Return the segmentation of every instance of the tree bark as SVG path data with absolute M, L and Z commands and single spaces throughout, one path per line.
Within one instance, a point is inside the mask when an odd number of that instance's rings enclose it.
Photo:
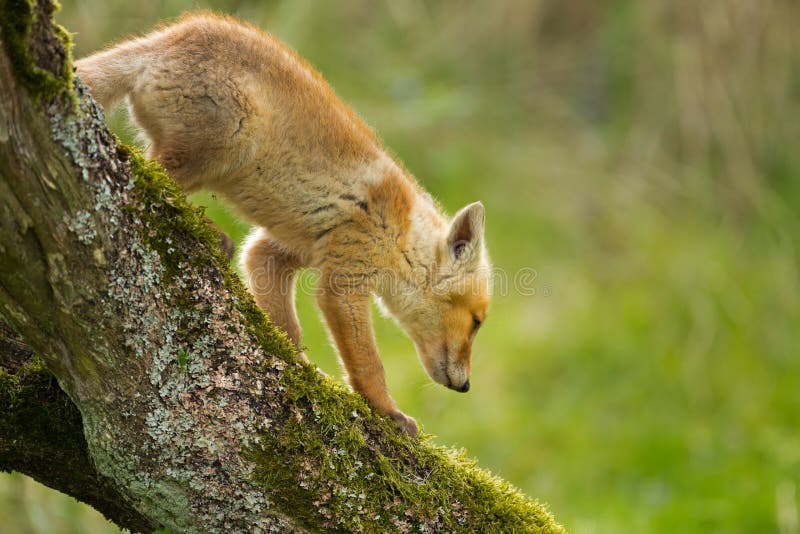
M 19 470 L 47 486 L 72 496 L 92 506 L 121 527 L 137 532 L 149 532 L 159 527 L 158 523 L 141 515 L 127 503 L 112 481 L 97 472 L 89 456 L 79 411 L 57 384 L 56 380 L 28 346 L 0 319 L 0 430 L 0 470 Z
M 201 213 L 190 205 L 161 169 L 117 142 L 104 126 L 104 117 L 79 80 L 74 80 L 63 30 L 53 25 L 51 1 L 0 0 L 0 340 L 0 469 L 20 471 L 93 505 L 119 525 L 140 532 L 162 526 L 177 531 L 356 531 L 557 532 L 562 530 L 543 507 L 453 452 L 408 438 L 345 387 L 297 361 L 285 335 L 269 324 L 230 269 Z

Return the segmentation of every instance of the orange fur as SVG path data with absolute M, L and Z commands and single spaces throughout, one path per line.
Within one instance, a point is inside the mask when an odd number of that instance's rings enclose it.
M 369 297 L 376 294 L 414 340 L 424 365 L 435 381 L 464 392 L 469 386 L 469 363 L 474 317 L 484 317 L 488 306 L 488 259 L 483 241 L 483 207 L 478 202 L 462 209 L 450 223 L 411 175 L 387 154 L 372 131 L 335 94 L 319 73 L 287 46 L 253 26 L 205 12 L 188 15 L 145 36 L 126 41 L 77 62 L 77 73 L 105 108 L 126 96 L 132 117 L 150 141 L 149 156 L 158 159 L 186 190 L 204 188 L 217 192 L 257 227 L 245 243 L 241 262 L 256 301 L 299 347 L 302 336 L 294 305 L 294 282 L 299 268 L 316 267 L 322 275 L 317 299 L 353 388 L 412 435 L 418 431 L 415 421 L 398 410 L 387 389 L 370 319 Z M 455 279 L 476 281 L 468 285 L 479 290 L 474 297 Z

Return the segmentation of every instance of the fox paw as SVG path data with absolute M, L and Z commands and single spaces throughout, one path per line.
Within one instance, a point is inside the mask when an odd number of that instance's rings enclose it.
M 417 437 L 418 433 L 418 426 L 415 420 L 412 418 L 399 411 L 397 411 L 389 414 L 392 419 L 396 422 L 402 431 L 412 437 Z
M 235 254 L 236 248 L 235 243 L 232 238 L 223 231 L 213 222 L 206 218 L 206 219 L 210 224 L 211 228 L 215 231 L 219 240 L 218 244 L 220 249 L 230 262 Z

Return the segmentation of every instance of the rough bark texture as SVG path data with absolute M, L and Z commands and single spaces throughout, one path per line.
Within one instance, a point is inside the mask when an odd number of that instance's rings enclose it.
M 143 516 L 127 504 L 113 482 L 97 472 L 89 456 L 79 411 L 57 384 L 56 380 L 26 344 L 0 319 L 0 419 L 0 469 L 13 469 L 23 472 L 49 487 L 54 488 L 94 507 L 120 526 L 138 532 L 148 532 L 157 528 L 158 523 Z
M 189 206 L 172 181 L 156 166 L 118 143 L 106 130 L 103 116 L 78 79 L 73 81 L 65 32 L 52 25 L 50 1 L 0 0 L 0 317 L 3 321 L 0 350 L 0 470 L 18 470 L 92 504 L 121 526 L 143 531 L 162 526 L 178 531 L 409 531 L 549 532 L 562 530 L 544 508 L 453 452 L 408 438 L 343 386 L 297 361 L 286 337 L 267 322 L 225 262 L 201 213 Z

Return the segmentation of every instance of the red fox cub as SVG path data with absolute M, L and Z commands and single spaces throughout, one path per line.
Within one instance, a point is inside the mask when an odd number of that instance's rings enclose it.
M 371 324 L 369 296 L 376 296 L 412 339 L 431 379 L 461 393 L 469 389 L 471 344 L 488 310 L 490 287 L 489 261 L 484 243 L 484 207 L 478 202 L 465 206 L 449 222 L 434 202 L 409 173 L 389 156 L 374 133 L 336 96 L 320 74 L 288 47 L 255 27 L 208 13 L 187 15 L 178 22 L 77 61 L 77 73 L 105 109 L 127 96 L 130 113 L 150 142 L 149 156 L 158 160 L 187 192 L 204 188 L 219 194 L 256 226 L 245 242 L 240 261 L 257 304 L 301 347 L 301 332 L 293 300 L 297 270 L 310 266 L 321 272 L 317 301 L 353 388 L 379 411 L 392 417 L 407 434 L 417 435 L 417 422 L 400 411 L 388 391 Z

